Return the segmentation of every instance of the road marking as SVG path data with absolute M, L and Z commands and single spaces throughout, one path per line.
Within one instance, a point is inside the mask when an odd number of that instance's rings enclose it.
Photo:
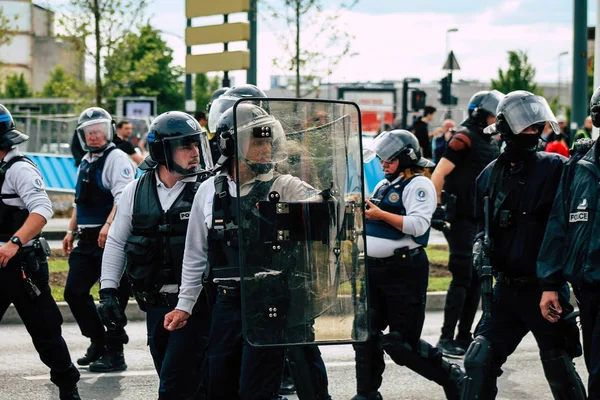
M 157 375 L 156 370 L 126 371 L 117 372 L 101 373 L 95 373 L 80 369 L 81 379 L 95 379 L 105 377 L 116 377 L 139 376 L 146 376 Z M 43 374 L 45 375 L 27 376 L 22 377 L 23 379 L 28 380 L 49 380 L 50 378 L 49 374 Z

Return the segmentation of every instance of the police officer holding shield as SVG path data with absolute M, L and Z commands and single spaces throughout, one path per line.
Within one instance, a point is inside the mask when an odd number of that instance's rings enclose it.
M 420 339 L 425 315 L 426 292 L 428 283 L 429 263 L 424 248 L 428 243 L 431 218 L 436 206 L 436 192 L 432 182 L 423 175 L 424 169 L 434 164 L 422 157 L 418 141 L 412 133 L 404 130 L 393 130 L 381 134 L 364 151 L 364 161 L 368 162 L 376 156 L 380 159 L 386 177 L 376 187 L 371 199 L 366 201 L 367 267 L 369 278 L 369 297 L 371 317 L 371 338 L 367 343 L 354 345 L 356 356 L 357 394 L 352 400 L 373 400 L 382 399 L 379 389 L 385 367 L 383 350 L 399 365 L 404 365 L 426 378 L 442 386 L 448 398 L 457 398 L 458 392 L 457 385 L 463 374 L 458 366 L 445 361 L 440 350 Z M 382 331 L 389 326 L 390 333 L 382 336 Z
M 547 124 L 558 133 L 558 124 L 545 99 L 525 91 L 514 91 L 505 96 L 498 105 L 495 125 L 486 128 L 486 133 L 494 134 L 499 133 L 506 144 L 503 153 L 481 173 L 477 180 L 477 214 L 480 219 L 474 250 L 474 263 L 484 281 L 491 285 L 491 276 L 483 276 L 487 269 L 477 249 L 489 247 L 483 255 L 491 260 L 496 282 L 493 292 L 493 301 L 484 296 L 490 307 L 491 316 L 485 313 L 476 330 L 474 342 L 470 345 L 465 356 L 466 377 L 461 392 L 462 399 L 494 399 L 497 393 L 497 379 L 502 373 L 501 367 L 527 333 L 532 332 L 538 345 L 545 375 L 555 399 L 585 399 L 585 389 L 574 367 L 573 358 L 582 355 L 578 329 L 573 319 L 565 318 L 557 325 L 544 319 L 538 310 L 542 292 L 536 274 L 536 261 L 566 158 L 557 154 L 537 151 L 539 138 Z M 567 317 L 573 310 L 569 303 L 569 287 L 565 284 L 557 286 L 557 301 Z M 486 231 L 490 245 L 482 245 Z M 482 222 L 487 219 L 487 226 Z
M 50 250 L 46 242 L 39 237 L 41 230 L 53 215 L 52 205 L 45 190 L 41 174 L 34 163 L 19 152 L 15 146 L 26 141 L 30 138 L 16 130 L 14 121 L 9 111 L 0 104 L 0 314 L 0 320 L 12 302 L 30 335 L 42 362 L 50 368 L 50 380 L 59 387 L 59 399 L 80 399 L 77 386 L 80 375 L 77 369 L 72 363 L 68 348 L 61 334 L 62 316 L 52 296 L 48 282 L 49 278 L 48 264 L 46 258 Z
M 478 92 L 471 97 L 468 110 L 469 116 L 462 124 L 463 125 L 450 140 L 446 149 L 431 178 L 436 188 L 439 203 L 443 203 L 445 213 L 442 217 L 445 222 L 443 231 L 449 245 L 448 269 L 453 275 L 447 294 L 444 310 L 444 321 L 440 338 L 437 344 L 444 354 L 454 356 L 463 355 L 473 339 L 471 330 L 480 299 L 481 285 L 472 265 L 472 245 L 477 227 L 474 211 L 475 180 L 482 170 L 493 160 L 497 158 L 500 152 L 498 144 L 491 136 L 483 133 L 483 129 L 494 123 L 497 105 L 504 95 L 500 92 L 494 90 Z M 458 332 L 455 340 L 454 333 L 458 322 Z M 442 199 L 442 189 L 444 189 L 444 199 Z
M 589 375 L 588 384 L 588 395 L 590 399 L 600 399 L 600 317 L 599 310 L 600 265 L 594 255 L 599 249 L 598 235 L 593 231 L 599 226 L 597 214 L 598 204 L 598 177 L 600 173 L 598 142 L 593 143 L 591 139 L 581 139 L 574 144 L 574 148 L 592 149 L 583 154 L 574 155 L 568 162 L 568 172 L 563 173 L 561 184 L 557 192 L 544 239 L 538 256 L 537 273 L 543 292 L 540 304 L 541 311 L 544 318 L 554 324 L 559 324 L 568 314 L 569 309 L 564 310 L 560 298 L 560 291 L 566 280 L 571 283 L 578 300 L 583 338 L 583 351 Z M 600 87 L 593 94 L 590 104 L 591 116 L 594 126 L 600 127 Z
M 207 301 L 203 293 L 185 327 L 173 332 L 166 331 L 163 326 L 164 316 L 176 307 L 178 287 L 181 282 L 181 271 L 186 233 L 193 199 L 201 182 L 208 176 L 207 169 L 213 167 L 206 133 L 194 118 L 184 113 L 175 111 L 162 114 L 155 119 L 149 129 L 148 140 L 150 159 L 140 166 L 148 170 L 138 179 L 126 186 L 119 201 L 116 214 L 107 239 L 102 262 L 101 291 L 103 299 L 99 312 L 107 326 L 118 325 L 125 319 L 119 306 L 118 289 L 121 277 L 125 271 L 133 288 L 133 294 L 142 310 L 146 312 L 148 343 L 160 380 L 159 389 L 159 399 L 191 399 L 204 378 L 206 350 L 210 325 L 210 312 Z M 196 398 L 204 398 L 203 384 Z
M 65 288 L 64 296 L 84 336 L 90 338 L 91 344 L 83 357 L 77 360 L 78 365 L 89 365 L 89 370 L 96 372 L 107 372 L 127 369 L 123 354 L 123 345 L 129 341 L 122 325 L 105 330 L 90 292 L 91 287 L 100 279 L 102 254 L 109 228 L 112 223 L 116 204 L 125 186 L 134 180 L 135 175 L 134 168 L 128 156 L 122 151 L 116 148 L 111 139 L 115 133 L 115 124 L 108 112 L 101 108 L 93 107 L 87 109 L 80 115 L 76 132 L 83 148 L 87 152 L 83 158 L 78 170 L 75 198 L 75 206 L 63 244 L 63 252 L 69 255 L 69 271 Z M 131 291 L 126 281 L 121 283 L 119 291 L 119 301 L 124 312 Z M 76 234 L 79 240 L 77 246 L 72 248 Z

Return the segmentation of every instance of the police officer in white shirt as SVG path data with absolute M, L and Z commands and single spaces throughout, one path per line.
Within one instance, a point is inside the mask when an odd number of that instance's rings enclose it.
M 164 315 L 176 308 L 186 234 L 193 199 L 201 182 L 209 176 L 207 170 L 213 166 L 206 133 L 194 118 L 187 114 L 175 111 L 162 114 L 155 119 L 149 129 L 148 140 L 150 155 L 139 167 L 148 171 L 124 189 L 106 243 L 102 263 L 100 315 L 107 326 L 120 325 L 126 320 L 119 305 L 118 290 L 120 280 L 125 270 L 133 289 L 133 293 L 141 309 L 147 313 L 147 329 L 148 343 L 160 381 L 159 388 L 159 398 L 171 399 L 180 398 L 192 399 L 198 389 L 197 399 L 205 399 L 203 380 L 206 362 L 205 357 L 210 325 L 210 311 L 207 299 L 202 296 L 184 328 L 173 332 L 168 331 L 163 327 Z
M 380 159 L 386 177 L 376 187 L 371 199 L 367 201 L 366 217 L 368 285 L 371 317 L 371 334 L 368 343 L 354 345 L 356 356 L 357 394 L 352 400 L 377 400 L 382 398 L 378 390 L 382 382 L 382 375 L 385 367 L 383 350 L 399 365 L 404 365 L 426 378 L 441 385 L 449 399 L 458 397 L 458 383 L 463 374 L 458 366 L 445 361 L 438 349 L 420 339 L 425 315 L 425 307 L 429 268 L 428 258 L 424 250 L 428 243 L 431 218 L 437 203 L 436 192 L 433 183 L 423 174 L 425 168 L 432 167 L 433 163 L 421 156 L 421 151 L 417 138 L 410 132 L 403 130 L 393 130 L 381 134 L 366 148 L 364 161 L 368 162 L 376 156 Z M 381 334 L 389 326 L 389 335 Z
M 89 365 L 89 371 L 106 372 L 126 369 L 123 354 L 123 344 L 129 341 L 123 327 L 105 330 L 89 290 L 100 279 L 102 254 L 108 231 L 113 219 L 116 204 L 125 186 L 134 180 L 135 171 L 129 157 L 122 151 L 116 148 L 111 139 L 115 133 L 115 124 L 108 112 L 101 108 L 93 107 L 87 109 L 80 115 L 76 132 L 83 148 L 86 152 L 78 169 L 75 199 L 75 205 L 69 226 L 69 230 L 63 240 L 63 251 L 69 255 L 69 272 L 65 288 L 64 296 L 84 336 L 90 338 L 91 344 L 84 356 L 76 361 L 80 365 Z M 122 310 L 126 307 L 130 289 L 128 283 L 122 283 L 120 287 L 120 299 Z M 75 233 L 79 240 L 77 247 L 73 248 Z
M 41 174 L 34 163 L 24 156 L 16 149 L 16 145 L 27 141 L 29 137 L 16 130 L 14 121 L 10 113 L 4 106 L 0 104 L 0 286 L 0 320 L 11 303 L 13 303 L 30 335 L 42 362 L 50 368 L 51 381 L 59 387 L 61 399 L 80 399 L 77 387 L 80 374 L 71 361 L 69 351 L 61 334 L 62 316 L 51 294 L 49 283 L 49 272 L 46 258 L 49 253 L 49 246 L 39 236 L 42 229 L 53 214 L 52 205 L 45 190 Z

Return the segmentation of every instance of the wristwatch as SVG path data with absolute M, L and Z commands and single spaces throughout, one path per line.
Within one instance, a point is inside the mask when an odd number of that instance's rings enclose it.
M 21 248 L 23 245 L 19 237 L 15 236 L 12 236 L 9 241 L 15 244 L 19 246 L 17 247 Z

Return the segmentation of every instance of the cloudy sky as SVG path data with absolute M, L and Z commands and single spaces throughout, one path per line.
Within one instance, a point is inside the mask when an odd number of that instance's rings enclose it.
M 361 0 L 352 10 L 341 12 L 339 26 L 354 35 L 351 50 L 357 55 L 343 60 L 330 78 L 332 82 L 399 80 L 408 76 L 421 78 L 422 83 L 437 80 L 445 74 L 441 69 L 445 60 L 447 30 L 455 27 L 458 31 L 448 35 L 450 48 L 454 50 L 461 67 L 455 74 L 455 79 L 477 79 L 485 82 L 497 76 L 497 68 L 507 68 L 506 51 L 518 49 L 528 51 L 530 62 L 536 67 L 538 82 L 555 82 L 558 77 L 558 54 L 568 50 L 570 55 L 561 57 L 561 81 L 570 80 L 572 50 L 573 0 L 567 0 L 384 0 Z M 184 65 L 185 60 L 185 47 L 182 39 L 185 29 L 184 0 L 149 0 L 148 12 L 152 25 L 165 32 L 162 36 L 174 50 L 176 64 Z M 274 68 L 271 61 L 283 52 L 279 38 L 286 29 L 285 25 L 262 16 L 259 22 L 258 51 L 258 84 L 266 89 L 269 85 L 270 76 L 287 73 Z M 588 25 L 596 25 L 596 1 L 588 0 Z M 196 46 L 192 53 L 219 52 L 223 46 Z M 219 18 L 194 19 L 194 25 L 221 23 Z M 331 13 L 338 0 L 323 0 L 329 6 L 325 13 Z M 236 73 L 237 83 L 243 83 L 246 73 Z M 305 41 L 316 47 L 317 40 L 308 36 Z M 66 0 L 51 0 L 51 4 L 58 4 Z M 243 20 L 243 14 L 229 20 Z M 268 0 L 273 4 L 282 0 Z M 245 44 L 229 47 L 236 49 Z

